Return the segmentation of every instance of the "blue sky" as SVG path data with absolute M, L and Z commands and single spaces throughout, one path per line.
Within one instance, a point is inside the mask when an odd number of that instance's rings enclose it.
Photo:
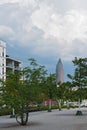
M 74 69 L 72 62 L 75 56 L 76 57 L 87 57 L 87 9 L 86 4 L 87 6 L 87 0 L 0 0 L 0 39 L 6 41 L 7 45 L 7 52 L 10 56 L 19 60 L 23 61 L 25 67 L 26 66 L 28 65 L 28 58 L 35 58 L 37 61 L 39 63 L 46 66 L 46 69 L 50 72 L 48 73 L 53 73 L 55 72 L 55 68 L 59 58 L 61 58 L 64 66 L 65 74 L 65 80 L 67 79 L 66 77 L 67 73 L 73 73 L 73 69 Z

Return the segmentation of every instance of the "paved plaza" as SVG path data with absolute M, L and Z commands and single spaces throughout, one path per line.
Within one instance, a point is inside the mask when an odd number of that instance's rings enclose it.
M 78 109 L 72 109 L 66 110 L 68 109 L 63 109 L 62 111 L 56 110 L 52 110 L 52 112 L 43 111 L 37 112 L 33 112 L 29 114 L 29 121 L 27 125 L 25 126 L 21 126 L 16 122 L 15 118 L 10 118 L 10 116 L 1 116 L 0 119 L 0 130 L 87 130 L 87 108 L 81 108 L 83 113 L 83 115 L 81 116 L 77 116 L 75 115 L 77 110 Z

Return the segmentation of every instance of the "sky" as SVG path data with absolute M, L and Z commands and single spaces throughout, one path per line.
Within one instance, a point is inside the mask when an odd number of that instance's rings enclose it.
M 6 42 L 7 50 L 7 54 L 11 57 L 15 58 L 22 61 L 23 62 L 23 66 L 28 66 L 28 59 L 30 58 L 34 58 L 40 64 L 45 66 L 49 73 L 55 73 L 56 67 L 57 61 L 58 63 L 59 58 L 61 58 L 64 68 L 65 74 L 65 79 L 67 79 L 67 75 L 68 73 L 73 74 L 74 68 L 72 61 L 75 57 L 87 57 L 87 0 L 0 0 L 0 39 L 5 41 Z

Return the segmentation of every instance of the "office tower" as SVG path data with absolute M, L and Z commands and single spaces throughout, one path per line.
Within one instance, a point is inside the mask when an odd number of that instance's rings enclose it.
M 61 83 L 65 82 L 64 81 L 64 71 L 63 64 L 62 63 L 60 58 L 56 66 L 56 84 Z

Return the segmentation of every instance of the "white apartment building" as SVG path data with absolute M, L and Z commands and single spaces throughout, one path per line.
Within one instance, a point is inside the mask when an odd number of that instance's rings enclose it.
M 6 43 L 5 42 L 0 40 L 0 79 L 5 79 L 6 77 Z
M 22 62 L 18 60 L 16 60 L 12 58 L 7 55 L 6 56 L 6 72 L 9 71 L 13 71 L 14 72 L 22 69 Z
M 4 79 L 5 81 L 6 77 L 7 70 L 8 72 L 9 70 L 14 72 L 15 71 L 21 70 L 22 68 L 22 62 L 18 60 L 16 60 L 12 58 L 11 58 L 7 55 L 6 54 L 6 42 L 5 42 L 1 40 L 0 41 L 0 79 Z

